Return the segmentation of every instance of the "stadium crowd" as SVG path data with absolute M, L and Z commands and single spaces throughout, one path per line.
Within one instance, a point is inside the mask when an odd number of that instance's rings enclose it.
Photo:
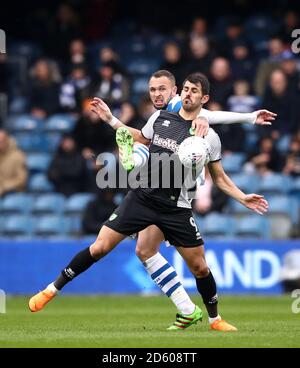
M 300 27 L 300 19 L 296 11 L 287 9 L 280 23 L 267 13 L 240 18 L 236 16 L 220 16 L 212 22 L 205 17 L 197 16 L 191 20 L 189 29 L 166 34 L 149 27 L 140 28 L 132 19 L 121 19 L 110 26 L 102 20 L 114 10 L 108 6 L 97 24 L 92 15 L 89 27 L 83 28 L 80 12 L 70 5 L 60 4 L 49 26 L 42 27 L 43 33 L 32 40 L 14 39 L 8 46 L 8 54 L 0 54 L 0 95 L 1 99 L 0 132 L 0 207 L 1 217 L 17 208 L 16 215 L 24 215 L 24 207 L 11 204 L 13 193 L 22 192 L 34 199 L 26 209 L 32 214 L 60 215 L 68 213 L 70 217 L 70 234 L 95 233 L 122 198 L 124 191 L 98 189 L 95 179 L 98 169 L 95 158 L 101 152 L 113 152 L 117 156 L 114 131 L 105 124 L 101 124 L 90 110 L 90 98 L 97 96 L 105 100 L 119 119 L 130 126 L 140 129 L 154 111 L 148 96 L 148 78 L 157 69 L 167 69 L 175 75 L 178 88 L 189 73 L 200 71 L 208 76 L 211 84 L 210 100 L 205 107 L 211 110 L 225 110 L 239 112 L 250 112 L 263 107 L 278 114 L 276 121 L 271 127 L 254 127 L 240 124 L 215 126 L 222 140 L 224 168 L 242 189 L 249 192 L 258 191 L 270 199 L 270 211 L 274 210 L 270 231 L 266 231 L 266 222 L 254 228 L 240 229 L 240 235 L 281 238 L 288 236 L 300 237 L 300 56 L 291 51 L 291 31 Z M 201 199 L 195 200 L 194 207 L 200 222 L 212 213 L 230 214 L 234 219 L 249 215 L 231 202 L 213 186 L 208 176 L 206 183 L 201 189 Z M 55 193 L 62 199 L 61 207 L 46 208 L 41 204 L 43 197 Z M 9 223 L 0 228 L 1 235 L 23 234 L 22 229 L 9 228 Z M 208 234 L 223 235 L 228 224 L 221 229 L 206 228 Z M 32 33 L 43 18 L 35 14 L 33 18 Z M 36 234 L 43 233 L 42 228 L 31 230 Z M 284 221 L 284 226 L 279 230 L 277 221 Z

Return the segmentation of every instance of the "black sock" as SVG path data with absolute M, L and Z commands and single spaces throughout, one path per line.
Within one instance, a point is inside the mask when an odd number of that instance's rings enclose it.
M 218 301 L 216 283 L 212 273 L 211 274 L 211 270 L 207 277 L 201 278 L 196 278 L 196 280 L 197 288 L 202 297 L 204 303 L 206 307 L 208 314 L 210 318 L 214 318 L 218 316 L 218 310 L 217 305 Z
M 69 282 L 75 277 L 85 271 L 97 261 L 91 256 L 90 252 L 89 247 L 80 252 L 73 258 L 69 264 L 61 273 L 54 282 L 54 286 L 59 290 L 60 290 Z

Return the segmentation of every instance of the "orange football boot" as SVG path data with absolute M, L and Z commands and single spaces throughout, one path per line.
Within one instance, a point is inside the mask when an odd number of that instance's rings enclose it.
M 32 312 L 37 312 L 43 309 L 46 304 L 56 296 L 56 293 L 46 289 L 42 290 L 44 291 L 41 291 L 32 297 L 29 301 L 29 308 L 31 311 Z
M 228 332 L 238 331 L 237 328 L 232 325 L 231 325 L 224 320 L 222 319 L 218 320 L 217 320 L 211 324 L 210 323 L 210 328 L 213 330 Z

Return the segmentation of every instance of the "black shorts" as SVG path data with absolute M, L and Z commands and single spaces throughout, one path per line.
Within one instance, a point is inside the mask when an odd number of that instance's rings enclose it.
M 166 241 L 175 246 L 190 247 L 200 246 L 204 243 L 202 239 L 193 215 L 192 210 L 187 208 L 173 207 L 164 208 L 147 197 L 142 192 L 134 191 L 130 191 L 126 196 L 121 204 L 104 224 L 106 226 L 122 234 L 129 236 L 142 230 L 151 225 L 156 225 L 163 232 Z

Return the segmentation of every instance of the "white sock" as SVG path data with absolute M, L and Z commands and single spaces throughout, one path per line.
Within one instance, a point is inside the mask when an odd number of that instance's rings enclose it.
M 56 294 L 58 293 L 58 289 L 54 286 L 54 282 L 53 282 L 49 284 L 46 289 L 47 289 Z
M 221 316 L 219 314 L 217 317 L 211 318 L 209 316 L 209 324 L 211 324 L 218 320 L 221 320 Z
M 156 253 L 156 254 L 144 262 L 143 263 L 148 273 L 156 284 L 158 285 L 165 295 L 169 297 L 175 305 L 180 313 L 185 314 L 192 314 L 195 309 L 195 304 L 191 300 L 181 283 L 175 270 L 168 262 L 160 253 Z

